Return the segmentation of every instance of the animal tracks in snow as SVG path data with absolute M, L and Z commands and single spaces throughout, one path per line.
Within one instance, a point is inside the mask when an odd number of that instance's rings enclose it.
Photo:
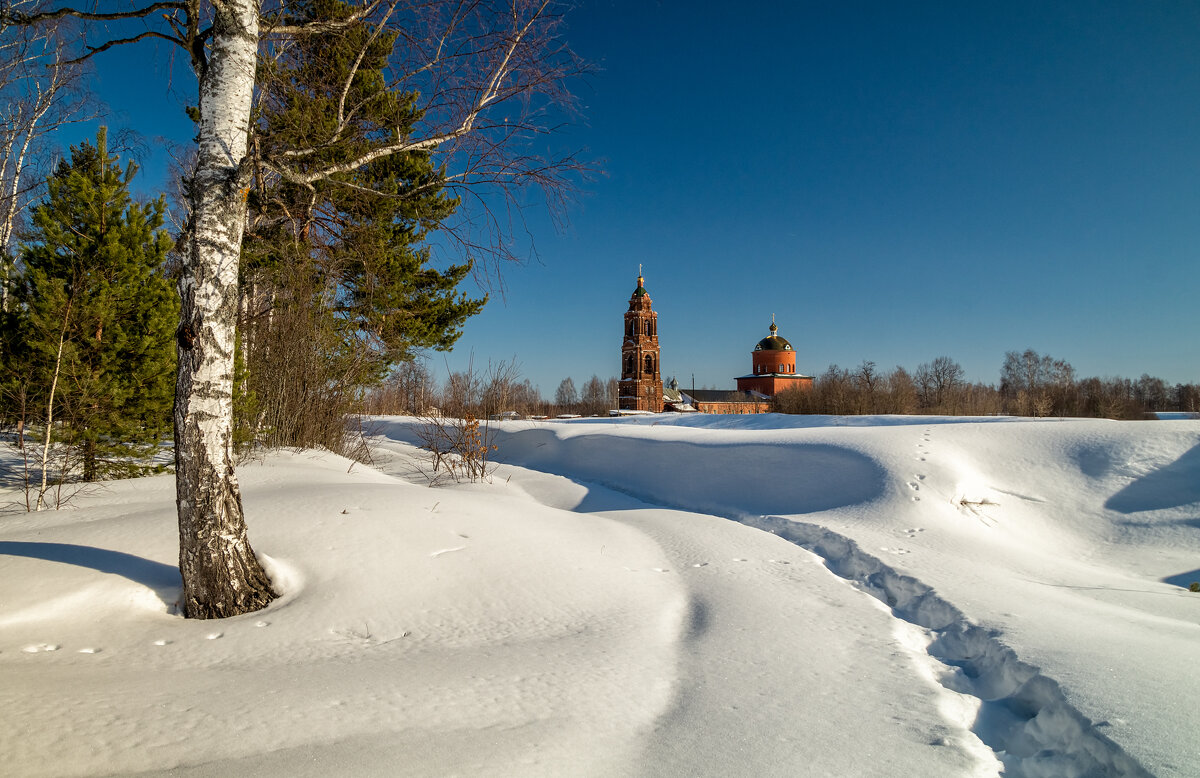
M 47 642 L 27 644 L 20 649 L 23 653 L 32 654 L 51 653 L 55 652 L 72 653 L 87 655 L 97 655 L 107 651 L 104 647 L 93 644 L 85 644 L 76 648 L 57 643 Z M 226 634 L 220 630 L 199 634 L 192 639 L 201 639 L 211 641 L 222 639 Z M 174 644 L 176 640 L 164 638 L 159 638 L 149 642 L 151 646 L 158 647 L 164 647 Z M 270 627 L 271 622 L 264 620 L 258 620 L 252 625 L 256 628 Z
M 22 652 L 32 654 L 50 652 L 56 652 L 63 648 L 60 644 L 47 643 L 29 644 L 22 648 Z M 77 650 L 77 653 L 91 655 L 101 653 L 104 649 L 92 646 L 87 646 Z
M 915 446 L 917 455 L 914 457 L 916 461 L 925 462 L 926 460 L 926 454 L 928 454 L 928 444 L 931 440 L 931 430 L 927 430 L 924 431 L 920 440 Z

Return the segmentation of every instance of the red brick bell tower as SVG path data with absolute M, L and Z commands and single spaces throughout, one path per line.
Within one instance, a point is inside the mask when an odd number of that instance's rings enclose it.
M 660 352 L 657 331 L 657 314 L 651 308 L 651 299 L 644 286 L 640 265 L 637 286 L 630 298 L 628 310 L 624 315 L 625 328 L 622 349 L 622 365 L 618 406 L 620 410 L 633 410 L 659 412 L 663 411 L 663 385 L 660 372 Z

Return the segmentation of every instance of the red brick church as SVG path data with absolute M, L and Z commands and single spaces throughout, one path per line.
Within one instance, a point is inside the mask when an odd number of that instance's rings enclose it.
M 658 412 L 665 410 L 697 411 L 712 413 L 757 413 L 770 411 L 770 399 L 778 392 L 791 388 L 812 389 L 813 378 L 796 372 L 795 353 L 789 341 L 779 336 L 773 315 L 769 336 L 759 341 L 752 351 L 752 374 L 736 377 L 737 390 L 679 390 L 674 383 L 665 394 L 661 374 L 657 319 L 639 267 L 637 283 L 624 316 L 624 336 L 622 344 L 622 364 L 618 405 L 619 411 Z
M 814 378 L 796 373 L 795 362 L 795 353 L 789 341 L 777 334 L 778 330 L 773 314 L 769 335 L 758 342 L 752 352 L 752 373 L 735 379 L 739 391 L 747 391 L 759 393 L 771 397 L 783 390 L 795 388 L 811 389 Z

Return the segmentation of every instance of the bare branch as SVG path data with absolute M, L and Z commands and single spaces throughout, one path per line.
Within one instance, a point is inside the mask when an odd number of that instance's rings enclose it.
M 340 31 L 351 27 L 365 19 L 382 4 L 382 0 L 374 0 L 343 20 L 313 20 L 300 23 L 287 23 L 280 20 L 264 20 L 262 35 L 267 36 L 287 36 L 314 35 Z
M 136 36 L 130 38 L 110 40 L 98 47 L 87 46 L 89 52 L 74 59 L 68 60 L 63 64 L 78 64 L 94 56 L 115 46 L 135 43 L 147 38 L 157 38 L 165 40 L 180 46 L 186 50 L 191 51 L 186 41 L 153 30 L 143 32 Z
M 264 163 L 286 180 L 298 184 L 309 184 L 358 169 L 376 160 L 398 154 L 436 150 L 449 142 L 466 136 L 474 130 L 481 114 L 490 106 L 524 92 L 526 87 L 519 86 L 507 91 L 502 88 L 511 71 L 514 56 L 535 23 L 547 9 L 550 0 L 543 0 L 523 25 L 519 24 L 507 42 L 499 61 L 487 76 L 486 81 L 457 125 L 449 131 L 418 139 L 401 139 L 394 143 L 373 148 L 348 161 L 302 172 L 290 169 L 281 161 L 268 160 Z M 284 159 L 299 159 L 316 153 L 322 146 L 282 151 L 278 156 Z M 443 39 L 439 44 L 439 53 L 444 43 Z
M 128 19 L 143 18 L 163 9 L 180 10 L 187 10 L 187 2 L 183 0 L 169 0 L 160 2 L 154 2 L 142 9 L 122 12 L 103 13 L 86 11 L 68 7 L 31 14 L 26 14 L 10 10 L 0 9 L 0 24 L 17 24 L 22 25 L 39 24 L 43 22 L 68 17 L 94 21 L 114 21 Z

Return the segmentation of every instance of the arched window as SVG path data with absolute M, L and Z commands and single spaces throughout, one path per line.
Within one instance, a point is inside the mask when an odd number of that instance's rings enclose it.
M 644 372 L 647 374 L 653 374 L 654 370 L 654 365 L 653 356 L 649 354 L 645 356 L 644 363 Z
M 626 377 L 632 377 L 634 372 L 634 357 L 631 353 L 626 356 L 624 373 Z
M 633 329 L 632 320 L 626 320 L 626 337 L 632 337 L 633 333 Z

